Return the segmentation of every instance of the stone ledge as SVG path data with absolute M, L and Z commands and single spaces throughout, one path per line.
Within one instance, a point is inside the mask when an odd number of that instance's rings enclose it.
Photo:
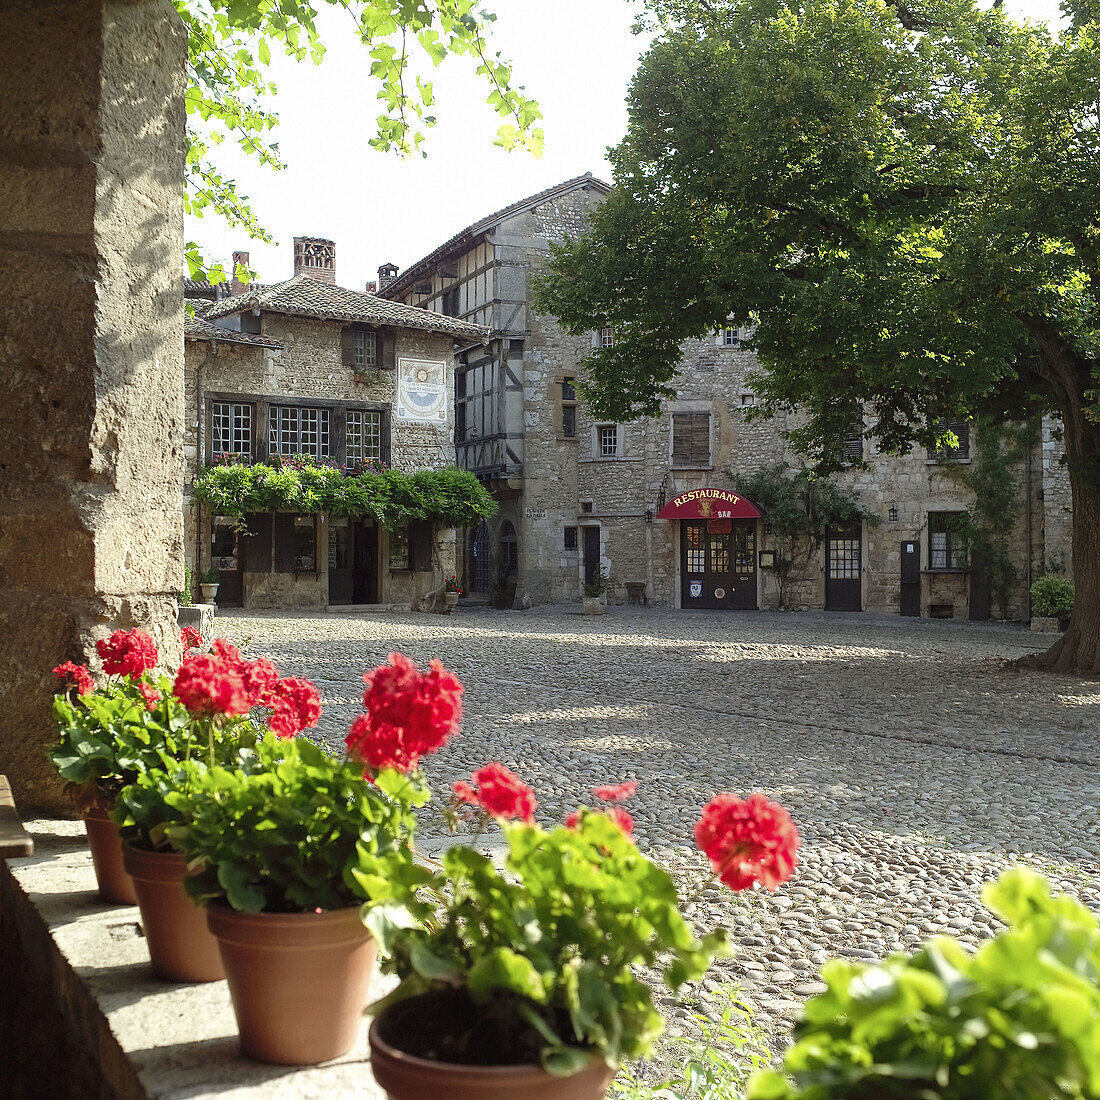
M 100 902 L 81 822 L 38 820 L 25 823 L 36 844 L 35 856 L 7 861 L 2 870 L 3 1029 L 6 1085 L 12 1098 L 49 1095 L 54 1100 L 116 1097 L 126 1099 L 233 1096 L 235 1100 L 330 1100 L 341 1097 L 385 1100 L 370 1071 L 365 1022 L 357 1045 L 344 1058 L 316 1067 L 279 1067 L 254 1062 L 239 1056 L 234 1015 L 225 981 L 196 985 L 165 983 L 152 976 L 137 908 Z M 383 992 L 390 980 L 376 978 L 371 994 Z

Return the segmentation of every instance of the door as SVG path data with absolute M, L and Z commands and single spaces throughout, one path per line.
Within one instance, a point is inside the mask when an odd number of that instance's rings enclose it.
M 471 541 L 471 551 L 470 588 L 471 592 L 485 593 L 489 592 L 491 554 L 490 531 L 487 523 L 483 520 L 472 534 Z
M 373 520 L 356 520 L 352 526 L 352 601 L 356 604 L 373 604 L 378 602 L 378 529 Z
M 969 594 L 969 619 L 973 621 L 989 621 L 991 613 L 992 596 L 986 557 L 979 547 L 974 547 L 970 555 Z
M 825 609 L 835 611 L 858 611 L 862 610 L 861 599 L 861 529 L 842 530 L 829 528 L 826 532 L 825 548 L 826 564 Z
M 734 609 L 753 609 L 757 608 L 755 548 L 755 522 L 734 522 L 727 520 L 681 521 L 681 556 L 682 604 L 683 608 Z
M 353 584 L 353 523 L 348 517 L 330 517 L 328 528 L 329 541 L 328 558 L 328 588 L 330 605 L 347 605 L 353 602 L 354 589 Z
M 920 617 L 920 543 L 914 540 L 901 542 L 900 593 L 900 612 L 901 616 Z
M 596 526 L 588 526 L 583 528 L 583 572 L 585 585 L 593 583 L 598 577 L 600 573 L 600 528 Z
M 211 550 L 211 565 L 219 570 L 217 602 L 220 607 L 239 607 L 243 605 L 243 585 L 238 524 L 234 518 L 214 516 L 212 523 Z

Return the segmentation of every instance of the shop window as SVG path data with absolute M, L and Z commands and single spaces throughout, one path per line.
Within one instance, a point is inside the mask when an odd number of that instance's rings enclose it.
M 928 521 L 929 537 L 929 566 L 931 570 L 952 571 L 966 568 L 966 553 L 960 535 L 960 525 L 963 513 L 953 512 L 929 513 Z
M 317 571 L 317 531 L 316 516 L 311 514 L 296 515 L 288 513 L 277 513 L 275 520 L 275 571 L 282 573 L 311 573 Z
M 232 571 L 238 569 L 237 527 L 235 521 L 220 521 L 215 519 L 212 526 L 211 547 L 211 565 L 220 570 Z
M 390 531 L 389 542 L 389 568 L 394 571 L 403 571 L 409 569 L 409 545 L 408 528 L 397 528 Z
M 696 412 L 694 413 L 675 413 L 672 417 L 672 463 L 674 467 L 709 467 L 711 463 L 710 430 L 710 412 Z
M 432 570 L 432 531 L 431 524 L 427 522 L 416 522 L 406 527 L 396 529 L 390 532 L 390 569 L 394 571 L 414 571 L 427 572 Z

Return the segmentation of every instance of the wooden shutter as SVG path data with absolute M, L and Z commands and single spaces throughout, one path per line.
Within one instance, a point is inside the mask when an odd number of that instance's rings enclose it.
M 704 466 L 710 466 L 710 415 L 706 413 L 699 413 L 691 415 L 691 446 L 692 462 L 697 465 Z
M 243 567 L 246 572 L 267 573 L 271 571 L 272 553 L 272 515 L 268 513 L 247 513 L 244 519 L 248 531 L 241 536 L 241 551 Z
M 396 365 L 395 346 L 396 329 L 379 327 L 377 331 L 377 346 L 378 366 L 380 370 L 394 370 Z
M 275 573 L 294 573 L 294 514 L 281 512 L 275 514 L 274 535 L 274 543 Z
M 710 466 L 710 413 L 683 413 L 673 415 L 672 421 L 673 435 L 672 453 L 673 465 L 684 466 Z
M 344 326 L 341 331 L 341 362 L 343 366 L 354 369 L 355 365 L 354 353 L 355 349 L 355 330 L 354 326 Z
M 690 414 L 674 414 L 672 418 L 672 456 L 674 465 L 686 465 L 690 460 L 691 433 Z

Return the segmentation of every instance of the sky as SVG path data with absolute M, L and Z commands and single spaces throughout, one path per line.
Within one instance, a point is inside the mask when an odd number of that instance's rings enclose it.
M 322 10 L 319 26 L 327 52 L 320 67 L 273 55 L 271 75 L 279 90 L 272 104 L 281 121 L 272 134 L 288 167 L 273 173 L 227 143 L 214 152 L 218 166 L 249 197 L 259 219 L 276 240 L 273 246 L 250 240 L 242 229 L 231 229 L 213 214 L 186 220 L 186 237 L 199 243 L 208 260 L 228 261 L 234 249 L 248 251 L 260 282 L 275 282 L 293 275 L 292 237 L 319 236 L 335 240 L 337 282 L 361 290 L 384 262 L 403 269 L 471 223 L 526 196 L 588 171 L 611 182 L 606 152 L 624 136 L 627 122 L 625 95 L 647 41 L 630 33 L 639 4 L 631 0 L 497 0 L 486 5 L 498 15 L 492 33 L 494 47 L 513 63 L 514 78 L 540 105 L 546 148 L 539 159 L 522 150 L 507 152 L 492 145 L 501 120 L 484 102 L 486 91 L 469 58 L 451 57 L 424 74 L 434 82 L 436 126 L 427 132 L 426 158 L 379 152 L 369 145 L 379 113 L 366 49 L 358 43 L 343 11 Z M 1005 10 L 1017 18 L 1058 21 L 1058 0 L 1005 0 Z

